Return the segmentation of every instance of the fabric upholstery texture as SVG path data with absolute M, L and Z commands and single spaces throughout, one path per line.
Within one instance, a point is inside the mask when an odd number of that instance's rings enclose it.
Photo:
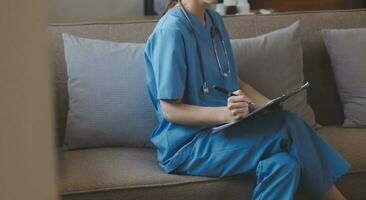
M 344 109 L 345 118 L 343 126 L 348 127 L 366 127 L 366 28 L 359 28 L 357 29 L 343 29 L 323 30 L 322 33 L 328 52 L 330 56 L 338 90 Z
M 252 86 L 269 98 L 275 98 L 283 94 L 299 87 L 304 83 L 303 66 L 303 60 L 301 40 L 300 35 L 300 22 L 298 21 L 289 26 L 254 38 L 242 39 L 235 39 L 231 41 L 236 59 L 240 78 Z M 284 109 L 299 113 L 301 117 L 311 125 L 315 127 L 315 118 L 313 110 L 307 103 L 307 99 L 306 90 L 292 97 L 284 103 Z
M 204 177 L 183 177 L 165 174 L 159 169 L 156 161 L 154 149 L 115 147 L 59 152 L 59 161 L 60 177 L 59 182 L 62 199 L 72 200 L 101 199 L 125 200 L 132 199 L 166 200 L 175 199 L 208 199 L 212 200 L 225 199 L 230 200 L 247 198 L 254 184 L 254 180 L 244 176 L 225 180 L 208 179 Z M 358 10 L 280 13 L 271 15 L 237 16 L 224 17 L 224 21 L 232 39 L 253 37 L 273 31 L 286 26 L 297 20 L 301 20 L 300 36 L 302 39 L 305 80 L 309 80 L 313 85 L 308 92 L 308 100 L 315 112 L 317 121 L 323 125 L 340 125 L 344 119 L 329 59 L 320 33 L 320 29 L 333 29 L 366 27 L 366 9 Z M 55 91 L 57 128 L 59 145 L 63 140 L 68 109 L 67 77 L 62 38 L 62 32 L 84 37 L 119 42 L 145 42 L 155 25 L 156 20 L 134 20 L 118 22 L 98 22 L 55 24 L 49 24 L 50 63 L 55 75 Z M 351 171 L 341 178 L 337 184 L 350 200 L 366 200 L 366 193 L 363 186 L 366 185 L 365 150 L 366 128 L 353 128 L 347 129 L 334 126 L 325 126 L 319 131 L 327 141 L 345 157 L 352 165 Z M 142 138 L 135 145 L 143 145 L 147 138 Z M 301 192 L 296 200 L 303 199 Z
M 77 37 L 64 33 L 63 36 L 68 78 L 69 108 L 66 126 L 65 141 L 65 148 L 70 149 L 113 146 L 150 146 L 149 136 L 156 124 L 156 120 L 146 93 L 145 81 L 140 79 L 144 72 L 144 65 L 142 61 L 144 44 L 121 43 Z M 300 22 L 296 22 L 290 26 L 255 38 L 232 40 L 233 50 L 236 55 L 240 77 L 270 98 L 274 98 L 288 91 L 299 87 L 304 81 L 301 41 L 299 37 Z M 310 125 L 315 126 L 315 119 L 313 111 L 307 103 L 306 91 L 287 100 L 284 108 L 299 113 Z M 133 133 L 129 130 L 136 130 L 139 134 Z M 273 85 L 273 80 L 284 80 L 278 81 Z
M 300 36 L 302 40 L 304 64 L 304 70 L 305 80 L 309 80 L 313 85 L 308 91 L 308 100 L 315 112 L 317 121 L 322 125 L 342 124 L 343 120 L 343 116 L 342 107 L 338 96 L 333 74 L 329 59 L 323 42 L 321 38 L 320 30 L 334 28 L 349 28 L 366 27 L 366 9 L 360 10 L 330 11 L 310 12 L 302 12 L 284 13 L 269 15 L 241 16 L 236 16 L 224 17 L 225 24 L 232 39 L 254 37 L 287 26 L 297 20 L 301 20 Z M 68 106 L 67 78 L 62 37 L 63 32 L 83 37 L 113 41 L 118 42 L 135 42 L 144 43 L 155 26 L 156 20 L 131 20 L 133 21 L 111 22 L 91 22 L 83 23 L 49 24 L 50 64 L 55 73 L 55 91 L 57 128 L 59 145 L 63 142 Z M 141 145 L 147 138 L 142 138 Z
M 214 199 L 250 199 L 251 192 L 255 183 L 254 179 L 248 176 L 237 176 L 221 179 L 193 176 L 183 176 L 171 174 L 165 174 L 158 166 L 155 151 L 147 148 L 138 148 L 116 147 L 114 148 L 103 148 L 62 152 L 60 160 L 60 181 L 61 193 L 65 199 L 88 199 L 87 196 L 92 197 L 95 195 L 103 195 L 103 199 L 108 199 L 114 197 L 120 197 L 118 199 L 136 199 L 149 197 L 149 199 L 167 199 L 171 198 L 192 199 L 199 199 L 198 197 Z M 320 128 L 320 133 L 322 137 L 339 151 L 341 155 L 351 163 L 352 167 L 352 171 L 342 178 L 338 184 L 341 186 L 343 192 L 352 200 L 360 200 L 366 198 L 366 194 L 359 189 L 356 193 L 354 191 L 357 186 L 366 185 L 366 179 L 360 179 L 356 176 L 366 176 L 366 149 L 363 147 L 366 142 L 365 129 L 361 128 L 342 128 L 334 126 Z M 160 188 L 160 192 L 156 191 L 156 188 Z M 150 193 L 154 196 L 145 196 Z M 140 195 L 138 191 L 145 193 Z M 298 196 L 303 196 L 300 192 Z
M 76 37 L 68 34 L 63 34 L 66 61 L 67 63 L 69 103 L 69 110 L 67 120 L 65 138 L 65 147 L 69 149 L 114 146 L 137 146 L 144 147 L 148 146 L 150 135 L 157 123 L 156 117 L 148 98 L 145 83 L 144 74 L 145 74 L 143 57 L 145 44 L 120 43 Z M 133 134 L 130 130 L 134 130 Z

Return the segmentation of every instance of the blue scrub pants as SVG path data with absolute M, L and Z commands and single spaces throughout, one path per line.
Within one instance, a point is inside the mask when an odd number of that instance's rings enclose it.
M 292 199 L 299 184 L 311 199 L 319 199 L 325 194 L 341 175 L 347 172 L 350 166 L 337 152 L 320 137 L 318 133 L 307 124 L 298 114 L 287 111 L 280 110 L 244 121 L 235 126 L 218 133 L 202 132 L 197 134 L 187 151 L 189 152 L 187 157 L 172 173 L 213 177 L 223 177 L 237 175 L 245 173 L 250 174 L 255 174 L 257 182 L 252 195 L 252 199 L 257 200 L 285 200 Z

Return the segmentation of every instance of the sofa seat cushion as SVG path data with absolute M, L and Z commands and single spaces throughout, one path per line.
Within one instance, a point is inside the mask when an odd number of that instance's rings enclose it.
M 338 151 L 351 165 L 351 170 L 344 176 L 340 180 L 337 184 L 338 188 L 343 192 L 348 199 L 357 200 L 362 200 L 366 199 L 366 191 L 364 186 L 366 185 L 366 128 L 343 128 L 339 126 L 326 126 L 319 130 L 318 130 L 322 137 Z
M 116 148 L 103 148 L 69 151 L 61 153 L 60 162 L 60 188 L 63 199 L 112 199 L 116 200 L 121 199 L 177 199 L 176 194 L 184 199 L 214 199 L 219 197 L 223 200 L 227 196 L 232 197 L 228 199 L 239 199 L 239 196 L 250 195 L 255 182 L 248 177 L 244 177 L 240 179 L 236 177 L 231 179 L 231 181 L 221 181 L 215 178 L 186 176 L 169 174 L 164 173 L 159 167 L 156 161 L 155 149 L 141 148 L 114 147 Z M 221 191 L 212 196 L 212 191 Z
M 336 149 L 351 165 L 350 173 L 356 173 L 360 172 L 366 173 L 366 128 L 343 128 L 339 126 L 325 126 L 318 131 L 324 139 Z
M 212 200 L 221 199 L 229 200 L 242 199 L 251 199 L 251 194 L 256 180 L 248 176 L 238 176 L 221 179 L 193 176 L 186 176 L 170 174 L 166 174 L 157 166 L 155 150 L 146 148 L 137 148 L 115 147 L 113 148 L 101 148 L 70 151 L 62 152 L 60 156 L 60 177 L 59 175 L 60 193 L 63 199 L 71 200 L 80 199 L 91 199 L 95 200 L 102 199 L 124 200 L 137 199 L 157 199 L 162 200 L 167 199 L 199 199 L 203 200 L 208 199 Z M 361 185 L 366 185 L 366 159 L 366 149 L 361 145 L 366 143 L 366 138 L 365 129 L 348 129 L 337 127 L 323 127 L 320 131 L 321 135 L 343 155 L 352 164 L 352 170 L 340 180 L 339 185 L 341 190 L 351 199 L 366 199 L 365 191 L 354 191 Z M 296 200 L 302 199 L 306 199 L 299 191 Z

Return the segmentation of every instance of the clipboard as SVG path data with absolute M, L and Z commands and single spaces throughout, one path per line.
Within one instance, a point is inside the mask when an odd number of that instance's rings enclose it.
M 251 118 L 261 113 L 263 113 L 269 110 L 270 110 L 280 103 L 285 101 L 292 96 L 296 94 L 309 87 L 311 83 L 307 82 L 300 87 L 287 93 L 273 99 L 268 102 L 263 106 L 256 109 L 251 112 L 246 116 L 245 117 L 233 122 L 228 123 L 217 126 L 211 128 L 211 133 L 215 133 L 221 131 L 242 121 L 243 120 Z

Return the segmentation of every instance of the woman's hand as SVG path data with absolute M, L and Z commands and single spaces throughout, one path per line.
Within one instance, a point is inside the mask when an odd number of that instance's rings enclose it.
M 239 120 L 241 118 L 246 116 L 249 112 L 249 103 L 254 103 L 240 90 L 238 90 L 233 93 L 237 95 L 238 96 L 232 96 L 228 98 L 227 103 L 227 108 L 226 106 L 224 117 L 225 115 L 225 121 L 227 122 L 231 122 Z

